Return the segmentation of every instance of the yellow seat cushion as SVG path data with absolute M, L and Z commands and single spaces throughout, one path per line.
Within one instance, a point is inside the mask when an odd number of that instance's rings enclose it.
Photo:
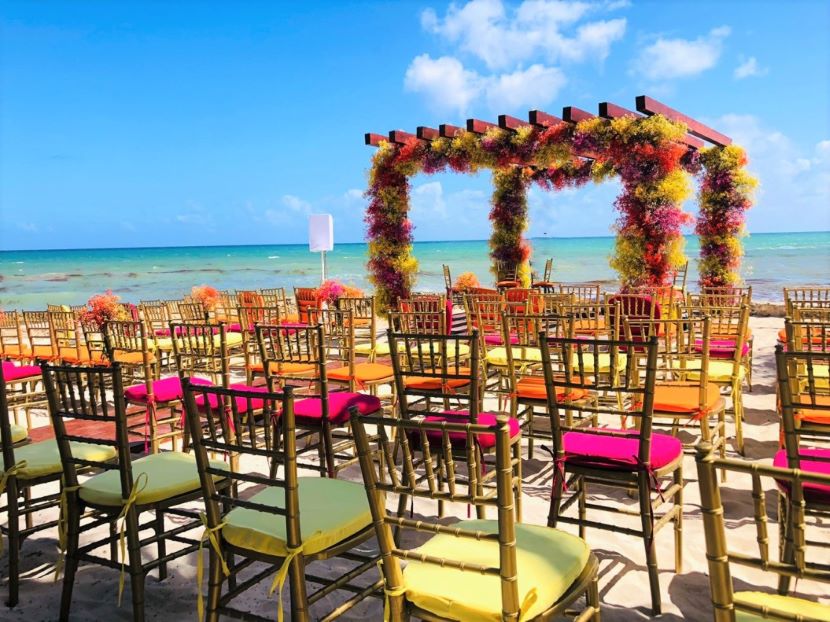
M 144 360 L 143 352 L 135 351 L 116 351 L 114 354 L 115 361 L 121 363 L 131 365 L 142 365 Z M 153 353 L 149 351 L 148 356 L 148 363 L 151 364 L 155 363 L 155 357 Z
M 469 354 L 470 350 L 469 346 L 460 343 L 456 349 L 456 342 L 451 341 L 446 344 L 447 357 L 465 356 Z M 427 342 L 421 344 L 419 348 L 420 351 L 425 354 L 429 354 L 433 349 L 436 354 L 440 354 L 441 350 L 440 344 L 436 342 L 434 343 Z M 406 347 L 402 340 L 398 345 L 399 352 L 406 352 Z M 433 348 L 430 347 L 432 344 Z
M 514 363 L 540 363 L 542 359 L 541 349 L 534 347 L 512 346 L 511 352 Z M 498 366 L 507 366 L 508 362 L 506 347 L 500 346 L 488 350 L 486 356 L 486 360 L 488 364 Z
M 599 372 L 610 372 L 611 368 L 611 352 L 600 352 L 596 358 L 596 362 L 599 366 Z M 593 352 L 586 352 L 582 353 L 582 369 L 586 372 L 591 373 L 595 371 L 595 361 Z M 624 352 L 617 352 L 617 370 L 624 371 L 627 363 L 627 354 Z M 579 373 L 579 355 L 575 352 L 572 356 L 572 360 L 571 364 L 575 373 Z
M 729 383 L 732 377 L 734 365 L 732 361 L 724 360 L 709 360 L 708 380 L 712 382 L 725 383 Z M 700 370 L 701 360 L 695 360 L 685 361 L 685 366 L 681 360 L 672 360 L 672 366 L 675 370 L 683 368 L 691 370 Z M 738 380 L 743 381 L 746 375 L 746 368 L 741 364 L 738 369 Z M 698 380 L 699 374 L 694 371 L 686 374 L 689 380 Z
M 556 603 L 583 571 L 589 558 L 590 550 L 584 540 L 559 530 L 534 525 L 516 524 L 518 594 L 521 610 L 520 620 L 532 619 Z M 502 603 L 500 579 L 498 575 L 489 575 L 410 560 L 403 572 L 407 600 L 417 606 L 448 619 L 469 622 L 502 621 Z M 474 540 L 439 533 L 416 550 L 421 553 L 495 568 L 499 567 L 499 548 L 496 540 Z M 498 533 L 498 522 L 494 520 L 465 520 L 454 526 L 467 530 Z
M 332 478 L 310 477 L 298 477 L 301 532 L 304 553 L 310 555 L 326 549 L 356 534 L 371 524 L 372 518 L 365 491 L 361 484 Z M 288 554 L 286 546 L 286 517 L 245 508 L 237 507 L 225 516 L 222 534 L 227 542 L 238 547 L 274 556 L 284 556 Z M 269 487 L 253 496 L 250 500 L 260 504 L 284 508 L 284 489 Z
M 18 477 L 22 479 L 32 479 L 62 473 L 62 465 L 56 440 L 51 439 L 45 441 L 29 444 L 15 449 L 14 453 L 16 462 L 25 461 L 27 466 L 19 471 Z M 116 454 L 115 448 L 109 446 L 86 443 L 70 442 L 72 452 L 75 457 L 93 461 L 106 461 L 115 458 Z
M 26 427 L 15 424 L 10 424 L 11 439 L 11 443 L 14 444 L 20 442 L 24 440 L 28 437 L 28 431 Z
M 763 606 L 778 612 L 790 614 L 798 614 L 805 619 L 826 621 L 830 622 L 830 606 L 808 601 L 797 597 L 757 592 L 738 592 L 733 596 L 736 607 L 743 603 L 759 606 Z M 750 613 L 736 610 L 736 622 L 754 622 L 769 619 Z
M 243 341 L 243 337 L 242 333 L 235 333 L 226 333 L 226 346 L 231 347 L 241 345 Z M 214 338 L 214 342 L 217 347 L 220 343 L 221 336 L 217 335 Z
M 136 498 L 136 504 L 141 505 L 157 502 L 200 489 L 200 482 L 194 455 L 177 452 L 165 452 L 144 457 L 132 462 L 133 481 L 137 481 L 141 473 L 146 473 L 146 485 Z M 98 505 L 109 506 L 119 506 L 123 505 L 119 470 L 111 470 L 92 477 L 81 485 L 79 495 L 84 501 Z M 222 461 L 210 461 L 213 466 L 220 469 L 230 468 Z
M 172 337 L 156 337 L 155 344 L 158 349 L 162 351 L 172 351 L 174 346 Z M 243 335 L 240 333 L 226 333 L 226 347 L 234 347 L 242 344 L 243 340 Z M 221 344 L 221 336 L 217 334 L 213 337 L 214 347 L 218 348 Z
M 354 345 L 354 352 L 359 355 L 369 356 L 372 352 L 372 347 L 370 342 L 365 342 Z M 374 350 L 375 355 L 382 356 L 387 356 L 390 352 L 390 348 L 388 342 L 376 342 Z

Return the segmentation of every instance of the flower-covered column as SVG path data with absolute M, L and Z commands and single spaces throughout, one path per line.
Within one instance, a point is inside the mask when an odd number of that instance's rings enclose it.
M 529 260 L 531 249 L 529 244 L 523 235 L 528 226 L 528 209 L 526 193 L 530 177 L 522 167 L 510 167 L 493 171 L 494 191 L 490 216 L 493 226 L 492 234 L 490 240 L 491 256 L 493 260 L 503 262 L 507 265 L 517 267 L 517 277 L 522 287 L 530 287 L 530 271 Z
M 720 286 L 735 285 L 740 282 L 740 267 L 742 252 L 741 238 L 744 234 L 745 213 L 751 206 L 752 191 L 758 182 L 743 168 L 747 163 L 746 153 L 735 144 L 724 147 L 712 147 L 701 152 L 701 160 L 704 170 L 699 193 L 700 210 L 697 221 L 696 230 L 700 240 L 699 281 L 701 286 Z

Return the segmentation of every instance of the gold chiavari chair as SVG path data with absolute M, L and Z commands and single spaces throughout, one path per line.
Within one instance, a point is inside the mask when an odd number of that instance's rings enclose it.
M 517 489 L 521 479 L 520 435 L 513 435 L 507 416 L 485 423 L 435 421 L 354 416 L 352 420 L 360 458 L 361 470 L 381 555 L 385 600 L 384 619 L 400 622 L 413 616 L 427 620 L 550 620 L 565 614 L 585 595 L 587 600 L 575 619 L 599 621 L 599 600 L 597 586 L 597 561 L 584 540 L 556 529 L 520 523 L 515 507 L 521 493 Z M 399 508 L 405 507 L 407 497 L 442 502 L 453 502 L 475 507 L 478 518 L 450 524 L 434 516 L 419 516 L 417 520 L 388 512 L 385 500 L 392 495 L 400 496 Z M 495 468 L 483 472 L 477 451 L 454 456 L 458 444 L 474 447 L 485 445 L 495 446 Z M 406 548 L 393 534 L 400 531 L 413 532 L 421 546 Z M 496 510 L 497 519 L 485 519 L 487 508 Z M 377 429 L 376 441 L 370 437 L 368 428 Z
M 238 308 L 241 332 L 243 338 L 245 362 L 245 372 L 247 384 L 252 385 L 257 377 L 265 377 L 264 370 L 260 357 L 259 348 L 256 337 L 256 326 L 260 324 L 269 325 L 280 325 L 282 317 L 278 305 L 257 307 L 251 306 Z
M 160 580 L 166 579 L 168 562 L 200 550 L 200 541 L 182 535 L 202 524 L 197 515 L 182 506 L 202 497 L 196 461 L 192 455 L 173 451 L 153 454 L 135 460 L 132 456 L 119 362 L 109 367 L 88 367 L 44 366 L 44 377 L 49 403 L 49 410 L 62 465 L 62 511 L 59 523 L 59 540 L 65 555 L 63 585 L 59 617 L 62 622 L 69 619 L 74 584 L 80 561 L 94 563 L 121 571 L 118 594 L 119 605 L 126 576 L 130 579 L 134 621 L 144 620 L 144 580 L 149 571 L 157 569 Z M 86 541 L 81 537 L 94 528 L 109 525 L 109 536 Z M 78 452 L 73 441 L 93 447 L 98 453 L 84 455 Z M 80 468 L 103 471 L 82 481 L 77 478 Z M 149 546 L 156 550 L 149 561 L 143 562 L 142 554 Z M 93 552 L 103 547 L 109 548 L 110 558 L 101 557 Z M 80 520 L 89 510 L 95 514 L 92 522 Z M 141 531 L 154 530 L 153 537 L 141 538 Z M 175 516 L 175 526 L 167 527 L 164 520 Z M 74 426 L 72 420 L 83 420 L 87 427 Z M 113 387 L 114 399 L 108 399 L 107 387 Z M 226 491 L 227 480 L 215 484 Z M 176 542 L 175 550 L 168 550 L 167 542 Z M 148 513 L 153 516 L 142 523 L 140 517 Z
M 677 268 L 671 272 L 672 287 L 681 294 L 685 294 L 687 281 L 689 263 L 687 260 L 681 267 Z
M 3 368 L 5 400 L 8 410 L 7 414 L 13 416 L 15 424 L 19 425 L 21 421 L 20 412 L 25 420 L 25 429 L 29 430 L 32 426 L 31 413 L 33 409 L 44 408 L 46 400 L 41 381 L 40 367 L 36 365 L 16 364 L 12 361 L 3 360 L 1 363 Z M 5 411 L 0 411 L 1 417 Z
M 550 293 L 543 291 L 536 291 L 529 297 L 527 311 L 530 314 L 547 315 L 561 315 L 561 309 L 562 305 L 573 304 L 573 297 L 569 294 L 561 294 L 556 292 Z
M 548 338 L 540 339 L 553 447 L 553 480 L 548 525 L 554 527 L 560 522 L 577 524 L 583 538 L 588 527 L 639 536 L 643 539 L 648 573 L 653 615 L 661 615 L 661 605 L 655 540 L 656 534 L 662 527 L 673 523 L 675 540 L 675 572 L 681 572 L 682 555 L 683 483 L 682 471 L 683 449 L 681 441 L 673 436 L 652 432 L 652 421 L 657 352 L 657 340 L 642 341 Z M 607 501 L 599 502 L 588 498 L 587 488 L 588 484 L 637 491 L 638 509 L 630 510 Z M 582 417 L 597 417 L 599 426 L 570 429 L 564 422 L 572 403 L 559 397 L 575 390 L 585 391 L 596 399 L 584 401 L 580 409 Z M 640 529 L 620 525 L 620 521 L 588 519 L 587 510 L 600 511 L 614 515 L 633 515 L 639 517 Z M 641 351 L 646 361 L 645 376 L 641 377 L 634 356 L 628 356 L 623 370 L 617 370 L 617 353 L 621 350 L 628 352 Z M 610 351 L 611 371 L 608 375 L 592 373 L 600 366 L 599 355 Z M 637 423 L 632 429 L 618 429 L 620 419 L 633 419 Z M 576 502 L 578 509 L 577 517 L 565 516 L 564 511 Z M 664 489 L 661 482 L 667 478 L 671 480 Z M 665 506 L 669 506 L 659 516 L 658 511 Z M 566 499 L 566 491 L 574 492 Z M 584 362 L 594 360 L 590 366 Z
M 277 306 L 286 300 L 286 294 L 284 286 L 277 288 L 263 288 L 258 291 L 263 298 L 263 306 Z
M 0 526 L 0 539 L 4 533 L 8 535 L 9 593 L 7 605 L 12 608 L 18 603 L 20 580 L 20 555 L 23 542 L 31 535 L 55 527 L 55 521 L 33 519 L 36 513 L 56 508 L 60 505 L 60 494 L 49 489 L 57 482 L 60 486 L 62 471 L 61 460 L 57 443 L 54 439 L 31 443 L 28 437 L 28 428 L 11 423 L 9 416 L 15 405 L 7 392 L 7 382 L 13 383 L 12 369 L 4 363 L 0 372 L 0 449 L 2 453 L 2 472 L 0 476 L 0 498 L 6 491 L 6 505 L 3 509 L 8 516 L 7 526 Z M 80 458 L 91 460 L 106 460 L 115 457 L 115 450 L 111 448 L 73 442 L 72 451 Z M 38 372 L 37 376 L 40 381 L 40 367 L 34 367 Z M 21 518 L 25 523 L 21 529 Z
M 355 339 L 354 349 L 355 355 L 368 358 L 369 362 L 374 362 L 377 356 L 385 356 L 389 354 L 388 343 L 378 342 L 375 300 L 373 296 L 365 297 L 344 297 L 337 300 L 336 308 L 342 311 L 350 311 L 354 327 Z
M 186 411 L 205 501 L 205 533 L 211 535 L 210 564 L 206 615 L 202 613 L 201 585 L 197 611 L 200 619 L 216 621 L 220 615 L 248 619 L 264 619 L 239 607 L 240 602 L 251 598 L 245 592 L 276 573 L 274 588 L 278 591 L 281 618 L 283 582 L 289 579 L 292 621 L 331 620 L 347 612 L 382 585 L 380 581 L 358 587 L 353 580 L 375 570 L 379 557 L 355 550 L 373 536 L 372 517 L 360 484 L 330 478 L 298 477 L 296 433 L 291 387 L 280 393 L 255 393 L 211 387 L 186 387 Z M 317 562 L 336 558 L 347 568 L 338 574 L 325 579 L 312 573 Z M 255 422 L 238 407 L 254 400 L 265 402 L 265 417 Z M 329 612 L 311 611 L 315 604 L 331 607 L 330 595 L 337 590 L 351 595 Z M 234 484 L 230 495 L 214 486 L 215 476 L 225 476 Z M 221 454 L 228 462 L 217 469 L 207 457 Z M 265 569 L 248 577 L 252 564 L 265 565 Z M 310 582 L 321 585 L 315 592 L 309 593 Z M 198 403 L 216 405 L 203 410 Z
M 184 301 L 181 299 L 170 299 L 162 301 L 167 307 L 168 311 L 169 322 L 182 322 L 182 316 L 179 310 L 179 304 Z
M 800 597 L 766 591 L 735 591 L 729 566 L 733 564 L 758 571 L 770 572 L 781 581 L 792 577 L 809 581 L 830 582 L 830 566 L 825 561 L 808 561 L 804 508 L 803 504 L 809 488 L 830 489 L 830 474 L 809 473 L 801 469 L 776 467 L 756 462 L 717 458 L 710 443 L 700 443 L 696 456 L 711 597 L 715 622 L 730 622 L 764 620 L 799 622 L 830 620 L 830 607 Z M 752 499 L 752 516 L 749 522 L 755 525 L 758 556 L 747 549 L 746 540 L 740 540 L 741 548 L 730 546 L 726 523 L 747 523 L 743 513 L 740 521 L 733 521 L 729 514 L 729 506 L 743 508 L 745 504 L 735 497 L 736 489 L 730 489 L 731 503 L 724 507 L 717 473 L 718 469 L 751 478 L 751 485 L 743 489 Z M 784 534 L 784 548 L 793 551 L 791 558 L 778 561 L 770 558 L 769 519 L 767 515 L 766 495 L 762 478 L 774 479 L 779 490 L 783 487 L 790 491 L 784 516 L 779 516 L 779 531 Z
M 546 292 L 552 291 L 559 285 L 551 281 L 553 265 L 553 261 L 552 258 L 548 258 L 545 263 L 542 277 L 539 280 L 538 275 L 534 278 L 531 287 Z
M 379 387 L 388 386 L 391 390 L 394 379 L 394 371 L 390 365 L 373 362 L 357 362 L 355 355 L 355 322 L 351 310 L 324 309 L 310 312 L 311 323 L 322 325 L 327 363 L 334 366 L 327 369 L 328 382 L 335 384 L 347 384 L 349 391 L 366 391 L 377 396 Z
M 559 283 L 559 293 L 571 294 L 576 302 L 591 303 L 601 302 L 602 299 L 599 284 L 583 283 Z
M 783 444 L 784 448 L 775 455 L 773 465 L 793 469 L 830 475 L 830 378 L 827 373 L 830 368 L 830 348 L 825 340 L 821 345 L 811 344 L 811 350 L 796 351 L 790 350 L 784 352 L 782 344 L 776 345 L 776 361 Z M 822 521 L 830 517 L 830 486 L 804 485 L 803 498 L 799 501 L 801 511 Z M 786 517 L 792 502 L 792 492 L 785 486 L 779 486 L 779 515 Z M 794 551 L 783 547 L 783 560 L 792 564 Z M 825 540 L 810 543 L 830 552 L 830 544 Z M 789 581 L 783 576 L 780 586 L 785 592 Z M 830 332 L 825 325 L 822 336 L 827 337 Z M 787 523 L 782 519 L 782 526 Z
M 495 261 L 493 267 L 496 279 L 495 285 L 497 290 L 501 292 L 510 288 L 519 287 L 521 284 L 518 277 L 518 266 L 509 264 L 508 262 L 500 261 Z
M 445 310 L 441 309 L 436 311 L 427 311 L 389 312 L 388 317 L 389 327 L 401 332 L 414 332 L 428 334 L 446 334 L 447 318 Z
M 73 311 L 59 310 L 57 311 L 48 311 L 49 318 L 55 343 L 56 353 L 56 360 L 69 364 L 78 364 L 89 365 L 102 364 L 105 359 L 97 352 L 94 359 L 83 340 L 83 333 L 76 315 Z
M 791 316 L 793 307 L 821 307 L 830 304 L 830 287 L 816 287 L 804 287 L 784 288 L 783 292 L 785 304 L 785 309 L 788 316 Z
M 24 326 L 21 315 L 18 311 L 12 310 L 9 310 L 0 312 L 0 354 L 4 360 L 31 361 L 32 357 L 31 350 L 25 340 L 24 333 Z
M 319 464 L 308 462 L 300 466 L 318 471 L 324 476 L 335 478 L 344 469 L 357 462 L 353 440 L 349 430 L 349 408 L 355 405 L 363 415 L 380 412 L 382 408 L 381 401 L 376 396 L 347 391 L 330 392 L 327 374 L 323 327 L 319 325 L 314 326 L 294 327 L 259 325 L 256 330 L 263 363 L 269 387 L 284 386 L 290 383 L 306 384 L 302 399 L 298 399 L 294 404 L 298 439 L 303 441 L 302 453 L 317 453 Z
M 24 311 L 22 313 L 31 355 L 31 359 L 37 362 L 46 361 L 52 361 L 57 359 L 57 351 L 51 324 L 49 320 L 49 315 L 47 311 Z
M 310 309 L 314 309 L 320 306 L 316 289 L 308 287 L 294 287 L 294 299 L 296 303 L 298 315 L 297 322 L 304 324 L 309 324 L 309 319 L 308 314 Z
M 181 302 L 177 305 L 181 323 L 204 323 L 210 321 L 210 314 L 201 302 Z
M 171 366 L 173 345 L 170 324 L 171 320 L 169 307 L 165 304 L 152 304 L 142 303 L 139 307 L 139 316 L 144 323 L 148 334 L 148 341 L 153 344 L 153 350 L 159 357 L 158 365 L 160 370 L 169 370 Z

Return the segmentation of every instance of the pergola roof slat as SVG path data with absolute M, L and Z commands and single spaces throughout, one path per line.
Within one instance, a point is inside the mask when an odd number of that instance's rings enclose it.
M 639 118 L 644 117 L 640 113 L 629 110 L 621 106 L 608 102 L 601 102 L 598 108 L 599 116 L 608 119 L 613 119 L 628 116 Z M 690 147 L 701 149 L 704 145 L 703 141 L 687 134 L 683 139 L 683 143 Z
M 656 114 L 660 114 L 670 119 L 681 122 L 687 125 L 690 134 L 719 146 L 725 146 L 731 144 L 732 140 L 727 136 L 665 105 L 645 95 L 636 96 L 636 107 L 638 111 L 651 115 Z
M 539 110 L 531 110 L 528 115 L 530 124 L 540 126 L 547 127 L 556 125 L 563 122 L 563 120 L 555 116 Z
M 464 128 L 448 124 L 441 124 L 439 127 L 440 136 L 444 137 L 453 138 L 464 132 Z
M 393 130 L 389 132 L 389 141 L 399 144 L 405 144 L 407 141 L 417 137 L 413 134 L 400 130 Z
M 504 114 L 498 116 L 498 124 L 502 129 L 515 130 L 521 127 L 530 125 L 530 123 L 519 118 Z
M 473 132 L 479 134 L 485 133 L 488 129 L 492 128 L 496 128 L 499 126 L 490 122 L 483 121 L 478 119 L 471 118 L 466 121 L 466 127 L 467 131 Z
M 365 144 L 370 146 L 377 147 L 380 145 L 381 141 L 388 141 L 387 136 L 381 134 L 373 133 L 365 133 Z
M 419 139 L 426 140 L 432 140 L 436 139 L 440 137 L 440 133 L 437 129 L 425 126 L 419 126 L 416 130 L 416 135 Z
M 595 115 L 574 106 L 563 107 L 563 119 L 568 122 L 573 123 L 577 123 L 581 121 L 595 118 Z

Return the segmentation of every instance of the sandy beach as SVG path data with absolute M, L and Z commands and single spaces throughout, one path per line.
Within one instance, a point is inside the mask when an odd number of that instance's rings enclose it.
M 703 534 L 694 459 L 687 455 L 684 464 L 685 492 L 683 573 L 672 572 L 672 529 L 664 529 L 657 538 L 664 620 L 711 620 Z M 650 619 L 648 587 L 641 539 L 595 530 L 589 530 L 586 538 L 600 560 L 600 591 L 604 621 Z M 781 318 L 751 318 L 751 325 L 755 338 L 753 392 L 744 394 L 747 460 L 769 461 L 778 447 L 778 423 L 775 411 L 774 366 L 773 353 Z M 24 542 L 22 554 L 22 581 L 19 605 L 11 610 L 2 607 L 2 620 L 31 622 L 55 620 L 60 602 L 60 585 L 53 582 L 57 549 L 56 530 L 47 530 Z M 196 618 L 196 554 L 172 562 L 167 580 L 159 582 L 152 573 L 146 581 L 147 620 L 183 620 Z M 71 620 L 131 620 L 128 580 L 122 607 L 117 606 L 118 573 L 98 566 L 81 566 L 76 579 Z M 731 475 L 723 489 L 730 547 L 750 551 L 756 548 L 748 479 Z M 552 467 L 546 456 L 537 450 L 535 459 L 525 462 L 524 522 L 545 524 Z M 267 597 L 268 581 L 251 590 L 244 601 L 250 610 L 276 618 L 277 597 Z M 774 588 L 770 576 L 738 569 L 734 573 L 735 590 Z M 382 620 L 382 600 L 369 599 L 345 616 L 344 620 Z M 799 595 L 816 597 L 830 603 L 826 586 L 800 581 L 797 586 Z M 335 595 L 311 611 L 321 616 L 328 612 L 342 595 Z M 776 494 L 772 490 L 767 499 L 770 517 L 775 520 Z M 431 514 L 435 506 L 416 502 L 415 513 Z M 35 425 L 49 425 L 46 413 L 37 412 Z M 448 511 L 461 518 L 466 515 L 466 507 L 449 507 Z M 0 575 L 6 576 L 9 564 L 5 555 L 0 560 Z M 774 524 L 771 528 L 771 551 L 777 548 L 777 533 Z M 36 515 L 36 521 L 55 519 L 55 511 Z M 358 469 L 350 469 L 342 476 L 359 481 Z M 634 503 L 623 496 L 614 498 L 614 503 Z M 7 586 L 4 579 L 2 587 L 4 599 Z M 609 499 L 598 490 L 597 498 Z

